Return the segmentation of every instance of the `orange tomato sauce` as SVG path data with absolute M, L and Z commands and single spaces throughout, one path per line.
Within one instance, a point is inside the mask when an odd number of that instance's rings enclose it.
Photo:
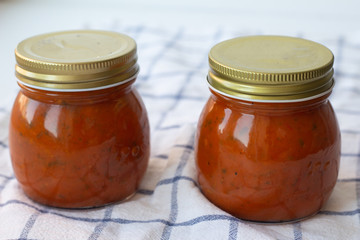
M 199 119 L 195 152 L 195 156 L 198 172 L 198 182 L 203 193 L 209 200 L 222 209 L 239 218 L 247 220 L 263 222 L 278 222 L 296 220 L 312 215 L 319 211 L 330 195 L 336 182 L 339 168 L 340 150 L 340 134 L 336 118 L 332 108 L 326 96 L 310 101 L 294 103 L 255 103 L 232 99 L 213 92 Z
M 118 86 L 102 90 L 82 92 L 53 92 L 33 89 L 20 84 L 21 89 L 15 101 L 11 115 L 9 139 L 12 162 L 16 177 L 26 194 L 35 201 L 52 206 L 70 208 L 78 208 L 98 206 L 122 200 L 133 194 L 138 187 L 147 167 L 149 156 L 149 125 L 145 108 L 136 91 L 131 88 L 131 82 Z

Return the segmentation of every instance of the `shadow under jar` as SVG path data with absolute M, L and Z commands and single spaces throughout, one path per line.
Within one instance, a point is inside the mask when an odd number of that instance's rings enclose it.
M 317 213 L 328 199 L 337 181 L 340 156 L 340 132 L 334 111 L 328 99 L 334 84 L 333 73 L 333 55 L 329 49 L 317 43 L 303 39 L 278 36 L 251 36 L 228 40 L 215 45 L 209 53 L 210 70 L 208 76 L 211 95 L 199 119 L 195 145 L 195 157 L 197 168 L 199 185 L 204 195 L 218 207 L 241 219 L 259 222 L 276 223 L 300 220 Z
M 16 51 L 16 74 L 19 80 L 20 91 L 14 103 L 11 115 L 9 138 L 10 154 L 15 175 L 26 195 L 35 201 L 46 205 L 65 208 L 83 208 L 100 206 L 126 199 L 134 194 L 147 168 L 149 157 L 149 125 L 146 110 L 139 95 L 132 85 L 135 80 L 139 70 L 137 63 L 136 44 L 134 40 L 123 34 L 101 31 L 67 31 L 36 36 L 25 40 L 18 45 Z

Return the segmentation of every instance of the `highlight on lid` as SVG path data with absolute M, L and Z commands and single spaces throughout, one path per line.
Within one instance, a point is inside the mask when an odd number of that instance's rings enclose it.
M 87 89 L 103 87 L 125 81 L 136 76 L 139 70 L 137 62 L 137 53 L 135 41 L 130 37 L 126 35 L 113 32 L 94 30 L 80 30 L 76 31 L 70 31 L 58 32 L 40 35 L 29 38 L 19 43 L 15 51 L 16 61 L 16 74 L 18 78 L 22 83 L 30 85 L 34 87 L 50 89 Z
M 323 95 L 331 91 L 334 85 L 333 74 L 333 69 L 334 57 L 331 51 L 323 45 L 307 40 L 298 38 L 279 36 L 250 36 L 232 39 L 219 43 L 212 48 L 209 53 L 209 64 L 210 68 L 208 76 L 208 82 L 213 89 L 234 97 L 256 101 L 302 101 Z

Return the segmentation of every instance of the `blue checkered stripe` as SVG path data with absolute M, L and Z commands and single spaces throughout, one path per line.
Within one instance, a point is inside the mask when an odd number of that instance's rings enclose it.
M 209 95 L 205 79 L 208 68 L 207 61 L 208 50 L 217 42 L 232 37 L 262 33 L 249 31 L 235 31 L 223 28 L 194 31 L 182 28 L 166 29 L 143 25 L 123 26 L 109 25 L 100 27 L 129 34 L 137 40 L 141 73 L 135 85 L 143 98 L 149 113 L 152 135 L 152 154 L 149 169 L 137 193 L 130 201 L 101 208 L 75 211 L 51 208 L 34 203 L 22 193 L 11 170 L 7 139 L 7 127 L 0 130 L 0 239 L 173 239 L 313 239 L 338 239 L 345 235 L 360 239 L 360 86 L 360 71 L 358 67 L 360 60 L 360 45 L 340 36 L 329 38 L 312 38 L 303 34 L 298 35 L 321 42 L 333 50 L 336 57 L 335 67 L 337 83 L 331 98 L 340 123 L 343 143 L 339 179 L 329 202 L 318 215 L 306 221 L 294 224 L 274 225 L 260 225 L 244 222 L 226 213 L 214 206 L 203 197 L 197 185 L 193 153 L 196 122 L 203 106 Z M 8 122 L 11 106 L 0 106 L 0 124 Z M 333 231 L 322 231 L 319 225 L 326 229 L 330 227 Z M 11 227 L 4 228 L 6 221 Z

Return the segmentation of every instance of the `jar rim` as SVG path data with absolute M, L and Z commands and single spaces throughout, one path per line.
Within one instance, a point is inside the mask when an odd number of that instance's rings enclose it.
M 332 88 L 331 88 L 326 91 L 319 93 L 319 94 L 301 98 L 285 99 L 277 98 L 279 99 L 263 99 L 251 98 L 250 99 L 248 95 L 242 95 L 244 96 L 239 95 L 235 96 L 231 94 L 226 93 L 215 88 L 208 82 L 208 85 L 209 89 L 221 95 L 232 99 L 250 102 L 263 103 L 293 103 L 304 102 L 320 98 L 332 92 Z M 332 83 L 335 84 L 335 82 Z
M 137 51 L 136 42 L 129 36 L 115 32 L 95 30 L 74 30 L 68 31 L 56 32 L 34 36 L 20 42 L 15 50 L 16 64 L 15 69 L 16 75 L 20 82 L 27 84 L 33 87 L 58 90 L 64 89 L 80 91 L 82 89 L 88 89 L 99 88 L 125 81 L 137 75 L 139 71 L 139 67 L 137 63 Z
M 97 87 L 87 88 L 54 88 L 39 86 L 27 83 L 28 82 L 24 82 L 18 79 L 17 81 L 19 85 L 23 85 L 34 89 L 52 92 L 67 93 L 86 92 L 90 92 L 95 91 L 102 90 L 115 87 L 122 85 L 124 85 L 130 82 L 135 81 L 138 75 L 139 74 L 135 74 L 135 75 L 129 78 L 122 81 L 116 82 L 115 83 Z

